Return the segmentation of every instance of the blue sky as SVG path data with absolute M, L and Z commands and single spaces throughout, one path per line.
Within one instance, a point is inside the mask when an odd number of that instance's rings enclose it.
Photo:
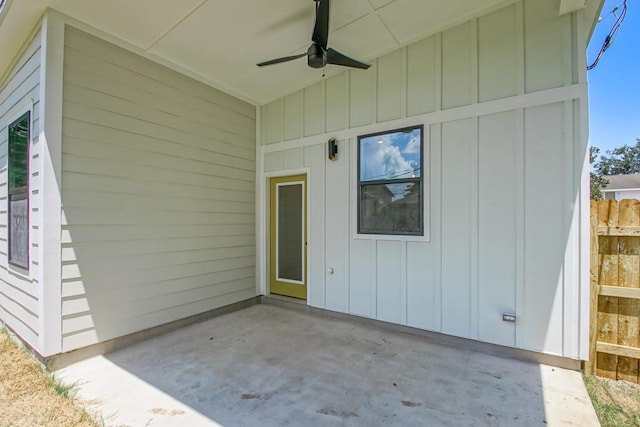
M 420 129 L 415 129 L 411 132 L 399 132 L 362 138 L 360 142 L 361 156 L 361 180 L 365 181 L 398 178 L 407 178 L 420 175 Z
M 636 138 L 640 138 L 640 0 L 627 0 L 628 10 L 626 18 L 613 44 L 604 55 L 597 67 L 588 72 L 590 103 L 590 144 L 601 148 L 601 154 L 616 147 L 635 144 Z M 604 19 L 598 23 L 588 49 L 588 62 L 593 61 L 605 38 L 617 18 L 609 13 L 616 5 L 622 5 L 623 0 L 607 0 L 600 16 Z

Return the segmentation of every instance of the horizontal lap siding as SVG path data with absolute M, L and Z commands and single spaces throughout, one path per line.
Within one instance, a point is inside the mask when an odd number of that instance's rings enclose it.
M 39 250 L 41 245 L 39 228 L 40 216 L 39 212 L 40 174 L 41 166 L 39 133 L 40 129 L 39 108 L 41 52 L 41 37 L 39 31 L 28 45 L 16 64 L 4 86 L 0 88 L 0 320 L 5 323 L 37 350 L 39 346 L 40 324 L 40 303 Z M 29 273 L 25 276 L 23 270 L 19 272 L 8 264 L 8 194 L 7 189 L 8 133 L 7 126 L 27 109 L 28 103 L 32 103 L 32 138 L 29 150 L 29 201 L 30 215 L 29 220 L 30 234 Z
M 200 313 L 255 296 L 255 107 L 76 30 L 67 29 L 65 39 L 63 126 L 63 221 L 62 234 L 63 350 L 67 351 Z

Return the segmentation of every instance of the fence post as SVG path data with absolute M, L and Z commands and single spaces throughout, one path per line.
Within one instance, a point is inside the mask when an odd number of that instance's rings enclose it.
M 585 373 L 592 375 L 596 375 L 597 359 L 597 354 L 596 350 L 597 336 L 598 292 L 597 288 L 599 276 L 599 265 L 598 224 L 598 202 L 591 199 L 590 204 L 590 301 L 589 320 L 590 324 L 589 335 L 589 359 L 585 364 Z

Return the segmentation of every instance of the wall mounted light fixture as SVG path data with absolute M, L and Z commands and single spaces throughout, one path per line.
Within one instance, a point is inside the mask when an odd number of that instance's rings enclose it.
M 334 161 L 337 159 L 338 147 L 335 138 L 331 138 L 328 142 L 328 158 L 330 161 Z

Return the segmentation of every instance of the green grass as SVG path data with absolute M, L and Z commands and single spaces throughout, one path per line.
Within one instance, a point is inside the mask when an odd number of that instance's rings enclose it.
M 14 341 L 6 331 L 1 331 L 0 339 L 0 426 L 30 426 L 37 427 L 41 426 L 70 427 L 98 427 L 98 424 L 91 419 L 91 415 L 82 409 L 80 402 L 75 400 L 73 395 L 76 390 L 76 384 L 65 384 L 51 373 L 44 369 L 40 362 L 34 359 L 33 355 L 18 343 Z
M 585 375 L 584 378 L 585 384 L 599 419 L 602 427 L 640 427 L 640 386 L 622 381 L 614 381 L 593 376 Z
M 73 395 L 76 388 L 76 383 L 71 384 L 67 384 L 61 381 L 60 379 L 56 378 L 54 374 L 50 374 L 50 378 L 51 386 L 56 394 L 66 399 L 70 399 Z

